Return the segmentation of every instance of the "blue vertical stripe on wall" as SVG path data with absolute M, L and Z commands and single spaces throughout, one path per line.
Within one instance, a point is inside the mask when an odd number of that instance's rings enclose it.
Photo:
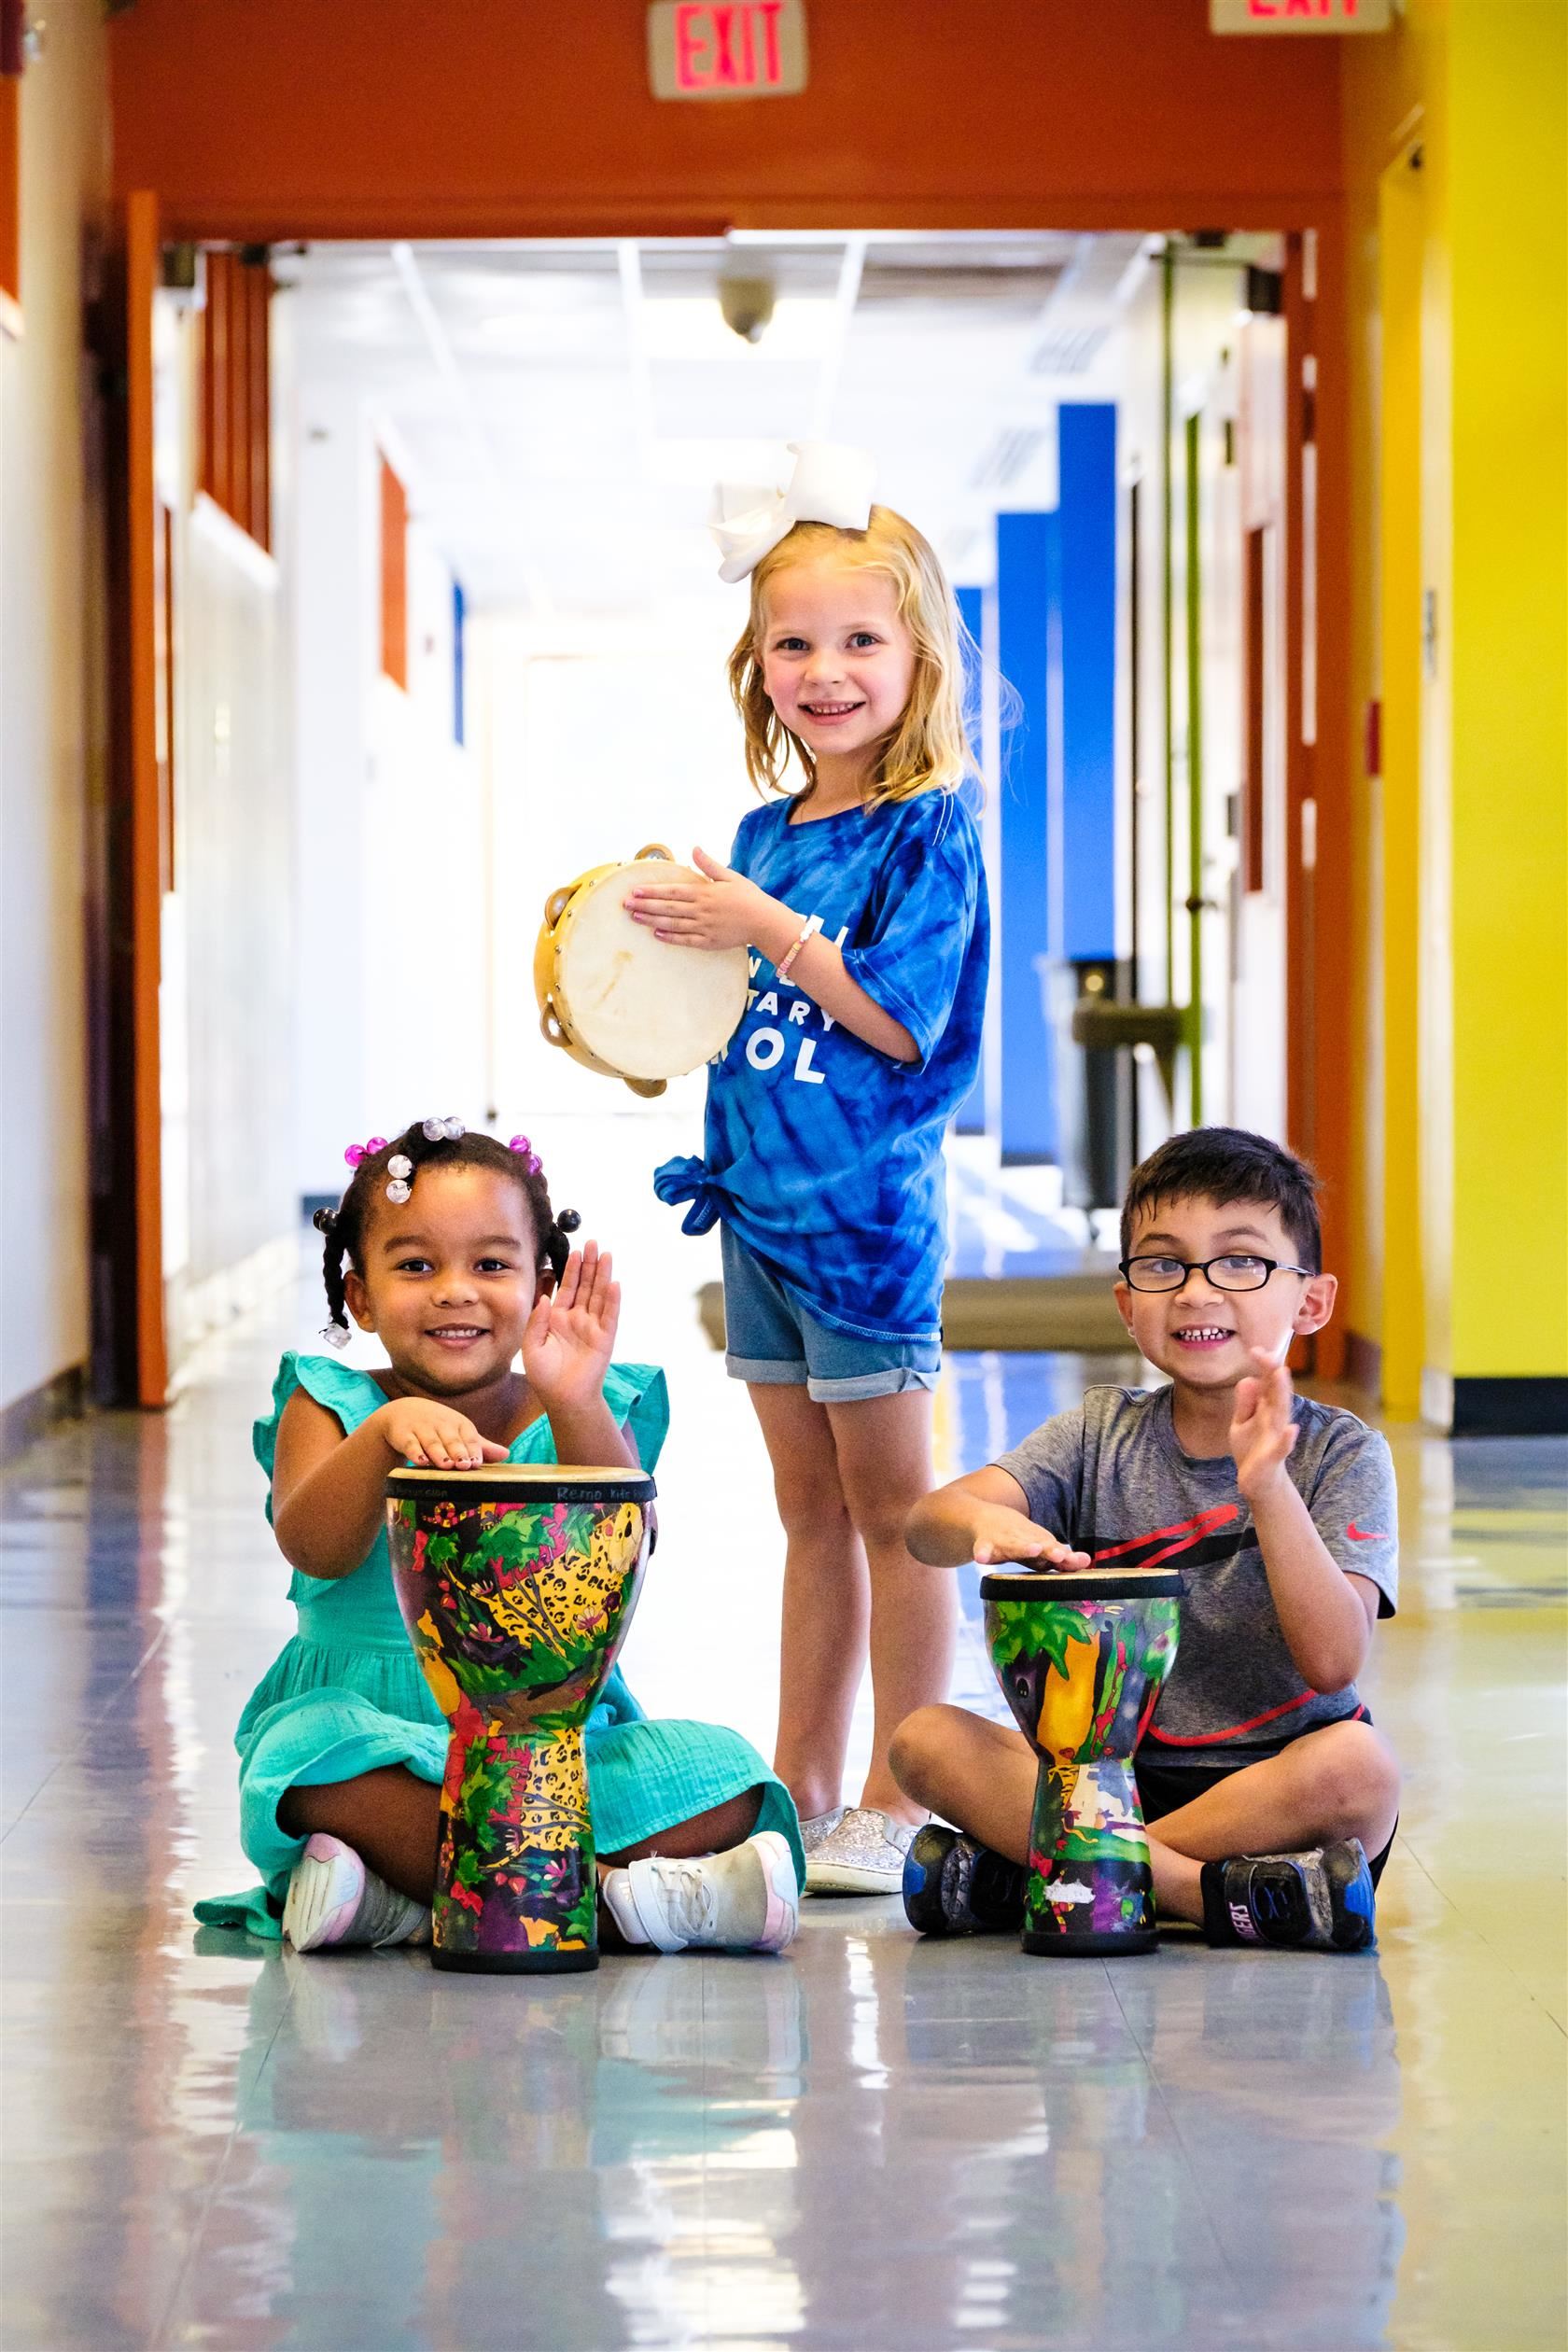
M 460 582 L 453 581 L 453 675 L 454 695 L 454 740 L 460 747 L 466 743 L 466 597 Z
M 1048 602 L 1056 517 L 1043 512 L 1018 512 L 997 517 L 998 658 L 1001 670 L 1019 703 L 1014 724 L 1003 729 L 1001 750 L 1001 807 L 1000 969 L 1001 1035 L 1001 1151 L 1003 1161 L 1038 1161 L 1055 1158 L 1057 1140 L 1051 1043 L 1043 1015 L 1043 967 L 1048 949 Z
M 1059 479 L 1061 698 L 1061 953 L 1070 959 L 1109 958 L 1114 954 L 1114 729 L 1116 601 L 1116 411 L 1113 404 L 1064 404 L 1059 411 Z
M 960 585 L 955 592 L 959 616 L 967 635 L 963 647 L 964 674 L 963 721 L 975 768 L 979 769 L 982 754 L 982 673 L 980 652 L 983 626 L 983 589 Z M 987 1126 L 984 1063 L 972 1088 L 956 1115 L 955 1126 L 960 1134 L 984 1134 Z M 968 786 L 964 794 L 979 815 L 979 794 Z

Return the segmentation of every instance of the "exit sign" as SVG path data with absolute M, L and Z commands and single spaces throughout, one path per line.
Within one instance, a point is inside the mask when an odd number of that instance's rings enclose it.
M 1211 32 L 1217 34 L 1258 34 L 1267 35 L 1371 33 L 1385 31 L 1392 21 L 1394 0 L 1210 0 Z
M 716 99 L 790 95 L 806 87 L 806 44 L 804 0 L 656 0 L 648 9 L 649 72 L 653 96 L 663 99 Z

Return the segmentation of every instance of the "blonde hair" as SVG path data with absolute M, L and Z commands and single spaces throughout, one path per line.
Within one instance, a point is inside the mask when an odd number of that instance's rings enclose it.
M 866 807 L 907 800 L 931 790 L 953 790 L 975 770 L 963 722 L 963 644 L 966 633 L 940 562 L 923 534 L 894 510 L 874 505 L 864 531 L 814 522 L 799 523 L 760 561 L 751 574 L 749 624 L 728 658 L 730 690 L 744 726 L 746 769 L 758 793 L 780 792 L 791 752 L 805 771 L 808 791 L 816 782 L 815 762 L 808 749 L 778 717 L 764 690 L 762 653 L 767 584 L 777 573 L 817 557 L 833 556 L 848 567 L 883 572 L 894 584 L 898 613 L 913 638 L 915 667 L 910 694 L 900 721 L 882 748 L 865 800 Z

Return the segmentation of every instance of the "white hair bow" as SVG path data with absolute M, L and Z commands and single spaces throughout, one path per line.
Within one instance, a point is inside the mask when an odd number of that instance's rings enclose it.
M 850 446 L 816 440 L 786 444 L 796 462 L 791 481 L 784 490 L 721 483 L 716 490 L 711 529 L 722 553 L 720 579 L 734 584 L 749 576 L 760 561 L 800 522 L 816 521 L 840 528 L 862 530 L 868 526 L 875 485 L 875 460 L 868 452 Z

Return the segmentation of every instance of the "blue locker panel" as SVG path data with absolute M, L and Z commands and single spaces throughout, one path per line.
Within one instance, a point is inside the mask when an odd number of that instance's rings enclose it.
M 982 685 L 979 650 L 983 632 L 983 589 L 960 585 L 955 592 L 959 614 L 969 638 L 964 647 L 965 678 L 964 723 L 975 764 L 978 768 L 982 754 Z M 956 1114 L 955 1127 L 960 1134 L 984 1134 L 987 1126 L 984 1067 L 976 1075 L 975 1084 Z
M 1116 413 L 1113 404 L 1067 404 L 1059 410 L 1060 638 L 1061 661 L 1061 939 L 1052 944 L 1069 959 L 1110 958 L 1114 954 L 1114 798 L 1113 735 L 1115 698 L 1116 567 Z
M 997 520 L 999 663 L 1020 706 L 1001 739 L 1000 798 L 1001 858 L 999 965 L 1001 1020 L 1001 1149 L 1004 1161 L 1024 1162 L 1054 1159 L 1057 1142 L 1051 1043 L 1043 1015 L 1043 972 L 1051 943 L 1048 935 L 1049 653 L 1051 577 L 1057 540 L 1057 517 L 1043 512 L 1001 513 Z

